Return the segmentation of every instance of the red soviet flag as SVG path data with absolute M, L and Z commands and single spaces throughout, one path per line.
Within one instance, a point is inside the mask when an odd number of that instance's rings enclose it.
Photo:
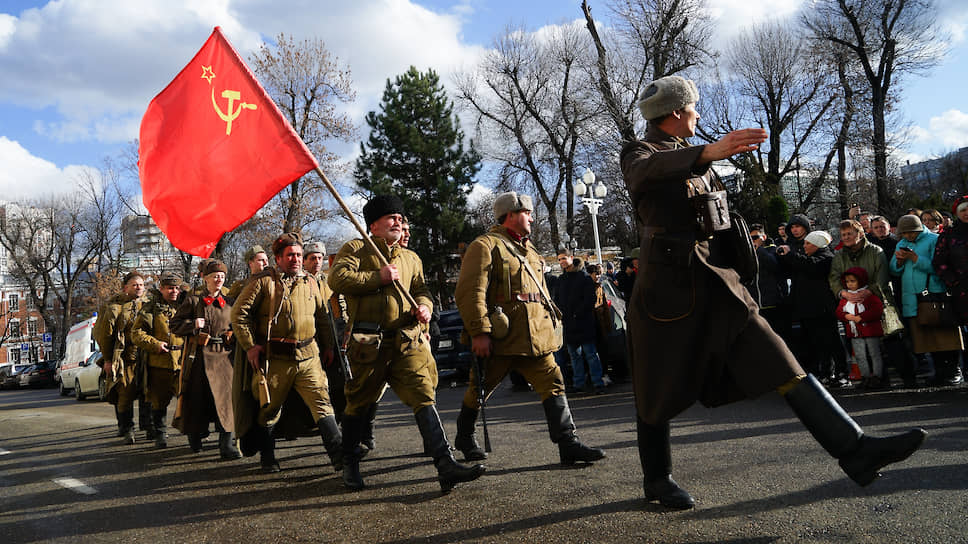
M 165 89 L 151 101 L 141 123 L 139 153 L 139 168 L 144 204 L 156 223 L 176 248 L 200 257 L 210 255 L 221 236 L 253 216 L 268 200 L 293 181 L 319 165 L 240 57 L 217 27 L 199 52 Z

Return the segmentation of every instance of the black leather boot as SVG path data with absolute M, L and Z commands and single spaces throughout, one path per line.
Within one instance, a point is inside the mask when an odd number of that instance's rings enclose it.
M 360 443 L 362 447 L 362 455 L 364 456 L 371 451 L 375 450 L 374 431 L 374 427 L 378 406 L 378 402 L 374 402 L 368 409 L 362 432 Z
M 329 416 L 318 420 L 318 426 L 319 432 L 325 449 L 336 472 L 342 472 L 343 466 L 342 437 L 335 416 Z
M 219 446 L 220 458 L 223 460 L 236 460 L 241 458 L 242 454 L 236 446 L 236 437 L 234 432 L 230 432 L 225 430 L 220 421 L 217 418 L 215 423 L 217 431 L 219 432 Z
M 143 396 L 138 399 L 139 423 L 139 430 L 145 431 L 147 440 L 154 440 L 154 432 L 152 418 L 153 411 L 151 405 Z
M 916 428 L 902 434 L 881 438 L 868 437 L 812 375 L 808 375 L 784 396 L 797 416 L 825 450 L 838 460 L 841 467 L 848 476 L 861 486 L 866 486 L 880 475 L 879 470 L 889 464 L 904 460 L 920 447 L 927 433 L 922 428 Z
M 356 416 L 344 412 L 342 419 L 342 477 L 344 485 L 348 488 L 354 490 L 363 489 L 365 485 L 361 475 L 359 466 L 362 455 L 360 444 L 360 438 L 362 434 L 366 415 Z
M 135 436 L 133 412 L 117 412 L 118 423 L 121 430 L 122 442 L 127 445 L 131 445 L 135 443 Z
M 457 463 L 452 453 L 435 406 L 431 405 L 420 409 L 414 415 L 423 440 L 425 451 L 430 453 L 434 460 L 434 464 L 438 472 L 438 479 L 442 492 L 448 492 L 458 483 L 476 480 L 485 472 L 485 467 L 480 464 L 468 466 Z
M 264 428 L 264 438 L 260 452 L 260 463 L 262 472 L 268 474 L 280 472 L 281 468 L 274 454 L 275 448 L 275 439 L 272 432 L 272 426 Z
M 152 410 L 152 423 L 154 430 L 154 440 L 156 448 L 166 448 L 168 437 L 165 418 L 166 414 L 166 410 Z
M 454 444 L 455 448 L 463 453 L 464 461 L 472 461 L 483 460 L 487 458 L 487 453 L 481 448 L 476 439 L 475 426 L 479 411 L 462 404 L 461 410 L 457 420 L 457 431 Z
M 643 485 L 645 497 L 647 501 L 657 500 L 663 506 L 676 509 L 688 509 L 693 507 L 695 503 L 693 497 L 676 483 L 671 476 L 671 461 L 670 426 L 668 422 L 656 425 L 650 425 L 637 419 L 637 438 L 639 453 L 643 474 Z
M 190 448 L 193 453 L 197 453 L 201 452 L 202 448 L 202 437 L 201 433 L 188 433 L 187 435 L 188 441 Z
M 551 396 L 542 403 L 547 419 L 551 440 L 558 445 L 561 464 L 567 466 L 580 462 L 590 463 L 604 458 L 606 455 L 604 450 L 587 446 L 578 440 L 575 425 L 565 395 Z

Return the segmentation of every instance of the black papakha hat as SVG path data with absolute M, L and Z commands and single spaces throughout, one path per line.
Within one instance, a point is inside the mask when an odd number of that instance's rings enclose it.
M 402 200 L 396 196 L 392 195 L 376 195 L 367 202 L 363 209 L 363 214 L 367 227 L 377 220 L 386 215 L 395 214 L 404 215 L 404 208 Z
M 282 235 L 273 242 L 272 248 L 274 255 L 279 255 L 284 248 L 291 246 L 302 246 L 303 244 L 301 236 L 297 233 L 293 232 L 289 232 Z

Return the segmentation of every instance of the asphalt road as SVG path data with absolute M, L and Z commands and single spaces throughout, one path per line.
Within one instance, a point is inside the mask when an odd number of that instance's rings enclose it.
M 361 465 L 368 488 L 359 492 L 346 491 L 326 460 L 318 437 L 278 443 L 282 473 L 262 475 L 256 458 L 219 462 L 216 443 L 209 441 L 201 454 L 191 454 L 184 436 L 175 436 L 167 450 L 155 450 L 141 435 L 135 446 L 120 445 L 110 404 L 59 397 L 54 389 L 0 391 L 0 543 L 31 542 L 367 542 L 597 542 L 768 543 L 777 542 L 968 543 L 968 388 L 836 394 L 844 406 L 872 434 L 897 432 L 921 425 L 930 433 L 923 449 L 865 489 L 853 484 L 801 426 L 777 394 L 716 409 L 693 407 L 673 422 L 674 477 L 697 498 L 697 508 L 677 513 L 643 501 L 629 385 L 612 386 L 608 395 L 572 398 L 571 404 L 582 440 L 606 449 L 609 457 L 593 466 L 560 468 L 536 394 L 511 392 L 507 381 L 492 399 L 487 413 L 494 447 L 485 476 L 442 496 L 431 462 L 417 453 L 423 449 L 411 413 L 389 392 L 378 416 L 376 449 Z M 442 387 L 439 393 L 441 414 L 451 438 L 463 389 Z

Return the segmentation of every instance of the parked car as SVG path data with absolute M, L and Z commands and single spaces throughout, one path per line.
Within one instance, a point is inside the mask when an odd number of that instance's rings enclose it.
M 445 310 L 440 313 L 439 325 L 441 334 L 437 341 L 435 356 L 439 371 L 446 376 L 451 375 L 461 381 L 468 379 L 470 367 L 473 363 L 473 356 L 468 345 L 462 344 L 460 338 L 463 324 L 458 310 Z
M 32 365 L 17 363 L 15 364 L 8 364 L 0 368 L 0 389 L 17 388 L 20 386 L 20 373 Z
M 54 381 L 53 377 L 54 373 L 54 362 L 40 362 L 29 367 L 20 373 L 20 387 L 49 387 L 54 385 Z
M 67 336 L 65 354 L 60 363 L 59 378 L 59 388 L 61 396 L 67 396 L 74 388 L 77 374 L 84 368 L 84 364 L 97 349 L 96 344 L 92 337 L 92 331 L 96 320 L 96 316 L 75 324 L 70 330 Z
M 76 367 L 63 370 L 61 376 L 60 394 L 66 396 L 72 389 L 78 401 L 82 401 L 89 396 L 97 396 L 101 401 L 106 400 L 106 378 L 103 373 L 101 352 L 96 351 Z
M 64 358 L 54 363 L 54 382 L 55 386 L 59 386 L 61 383 L 61 377 L 60 377 L 62 365 Z

